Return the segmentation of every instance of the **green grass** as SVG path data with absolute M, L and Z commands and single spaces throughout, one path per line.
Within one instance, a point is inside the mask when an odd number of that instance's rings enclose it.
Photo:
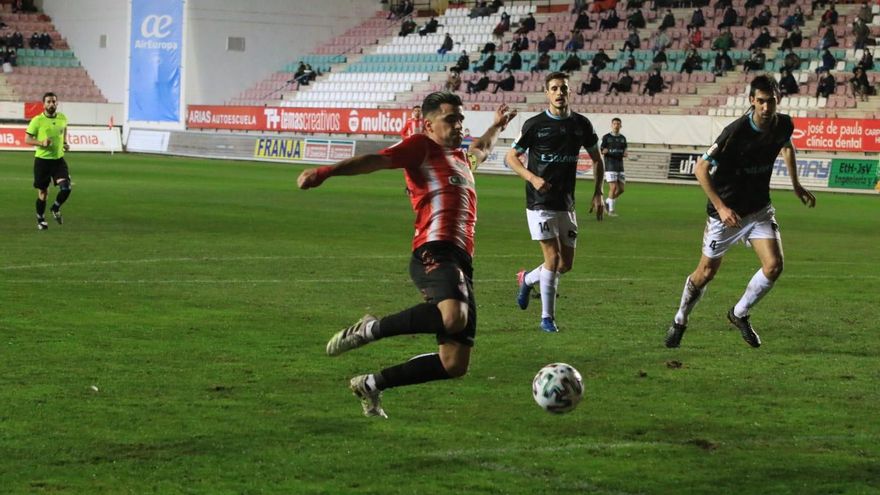
M 706 199 L 698 188 L 631 184 L 618 205 L 620 216 L 598 224 L 585 213 L 588 182 L 580 184 L 580 245 L 574 270 L 561 280 L 558 316 L 563 332 L 553 336 L 537 331 L 539 304 L 523 313 L 514 304 L 514 272 L 540 263 L 538 246 L 527 238 L 522 181 L 511 177 L 478 176 L 480 204 L 475 265 L 480 324 L 468 377 L 387 391 L 383 404 L 391 419 L 365 418 L 347 388 L 348 379 L 437 348 L 429 335 L 389 339 L 332 360 L 323 354 L 328 336 L 365 313 L 389 314 L 420 302 L 406 272 L 413 222 L 400 171 L 331 180 L 315 191 L 296 191 L 297 166 L 124 155 L 69 154 L 75 189 L 64 210 L 66 223 L 38 233 L 34 225 L 30 154 L 6 153 L 0 156 L 0 470 L 1 493 L 555 494 L 560 493 L 631 494 L 864 494 L 880 492 L 880 346 L 875 315 L 880 278 L 877 266 L 878 198 L 820 193 L 816 210 L 804 209 L 789 191 L 773 192 L 786 251 L 786 271 L 771 294 L 755 309 L 753 320 L 765 343 L 758 351 L 745 345 L 723 318 L 759 265 L 754 254 L 741 246 L 733 249 L 693 316 L 681 350 L 666 350 L 661 343 L 686 277 L 698 260 Z M 584 375 L 587 396 L 576 411 L 559 417 L 542 412 L 532 401 L 529 382 L 540 367 L 555 360 L 574 364 Z

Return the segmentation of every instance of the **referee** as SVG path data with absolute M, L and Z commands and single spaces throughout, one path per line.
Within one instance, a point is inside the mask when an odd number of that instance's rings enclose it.
M 46 208 L 49 184 L 53 181 L 58 186 L 59 191 L 51 208 L 52 215 L 59 225 L 63 223 L 60 209 L 71 193 L 70 177 L 67 164 L 64 159 L 64 154 L 69 148 L 67 141 L 67 119 L 65 115 L 57 112 L 58 98 L 53 92 L 46 92 L 42 99 L 44 111 L 31 120 L 26 131 L 27 135 L 25 143 L 36 146 L 34 165 L 34 186 L 38 191 L 38 197 L 36 201 L 37 230 L 48 230 L 48 225 L 44 216 Z

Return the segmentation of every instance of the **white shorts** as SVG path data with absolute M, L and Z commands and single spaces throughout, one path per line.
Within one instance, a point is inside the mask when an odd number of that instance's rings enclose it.
M 775 218 L 775 209 L 769 204 L 766 208 L 741 218 L 742 227 L 727 227 L 718 219 L 712 217 L 708 218 L 704 233 L 702 253 L 709 258 L 719 258 L 724 255 L 731 246 L 738 242 L 742 242 L 748 246 L 748 241 L 754 239 L 772 239 L 781 240 L 778 225 Z
M 575 211 L 531 210 L 527 209 L 527 220 L 532 239 L 537 241 L 553 239 L 558 237 L 562 243 L 572 248 L 576 247 L 577 239 L 577 224 Z
M 604 177 L 606 182 L 620 182 L 625 183 L 626 181 L 625 173 L 623 171 L 619 172 L 611 171 L 604 171 Z

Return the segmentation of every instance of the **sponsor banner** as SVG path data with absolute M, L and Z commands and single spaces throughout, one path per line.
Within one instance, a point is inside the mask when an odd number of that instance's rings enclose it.
M 831 159 L 822 159 L 798 158 L 796 161 L 799 179 L 802 185 L 808 188 L 827 188 L 831 167 Z M 694 172 L 697 160 L 703 155 L 694 153 L 671 153 L 667 178 L 672 179 L 697 181 Z M 779 156 L 774 163 L 770 183 L 771 187 L 778 188 L 791 188 L 791 182 L 783 159 Z
M 844 152 L 880 152 L 880 120 L 866 119 L 834 119 L 812 118 L 794 118 L 795 129 L 792 140 L 797 149 L 810 150 L 824 150 Z
M 690 180 L 696 180 L 694 171 L 697 161 L 702 155 L 702 153 L 671 153 L 669 163 L 669 168 L 667 176 L 669 179 Z
M 270 131 L 300 133 L 398 135 L 406 121 L 411 110 L 325 108 L 255 107 L 199 105 L 189 105 L 187 116 L 187 127 L 194 129 L 224 129 L 258 131 Z
M 183 43 L 183 8 L 184 0 L 131 0 L 129 93 L 128 94 L 128 121 L 180 123 L 181 84 Z
M 170 136 L 170 132 L 166 131 L 157 131 L 138 129 L 132 129 L 129 133 L 126 145 L 127 151 L 142 152 L 167 153 Z
M 878 176 L 878 162 L 875 160 L 853 159 L 833 159 L 831 162 L 831 171 L 828 183 L 829 187 L 852 189 L 874 189 Z
M 121 144 L 118 129 L 68 127 L 67 140 L 71 151 L 96 151 L 100 152 L 121 151 Z M 25 143 L 26 133 L 26 126 L 0 126 L 0 150 L 34 150 L 33 146 Z
M 334 163 L 344 159 L 353 157 L 355 152 L 355 142 L 350 140 L 299 139 L 277 138 L 271 137 L 262 137 L 255 140 L 253 157 L 277 161 L 291 161 L 313 163 Z

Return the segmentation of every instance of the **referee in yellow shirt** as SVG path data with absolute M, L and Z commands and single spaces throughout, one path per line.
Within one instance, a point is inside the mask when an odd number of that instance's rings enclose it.
M 44 216 L 46 208 L 49 184 L 53 181 L 60 188 L 55 201 L 51 207 L 51 211 L 58 224 L 62 224 L 63 220 L 60 209 L 71 193 L 70 177 L 67 164 L 64 159 L 64 154 L 69 148 L 67 141 L 67 119 L 65 115 L 57 112 L 58 98 L 53 92 L 46 92 L 42 98 L 44 111 L 31 120 L 26 131 L 26 143 L 36 146 L 34 165 L 34 186 L 38 191 L 38 197 L 36 203 L 37 229 L 42 230 L 48 230 L 48 225 Z

